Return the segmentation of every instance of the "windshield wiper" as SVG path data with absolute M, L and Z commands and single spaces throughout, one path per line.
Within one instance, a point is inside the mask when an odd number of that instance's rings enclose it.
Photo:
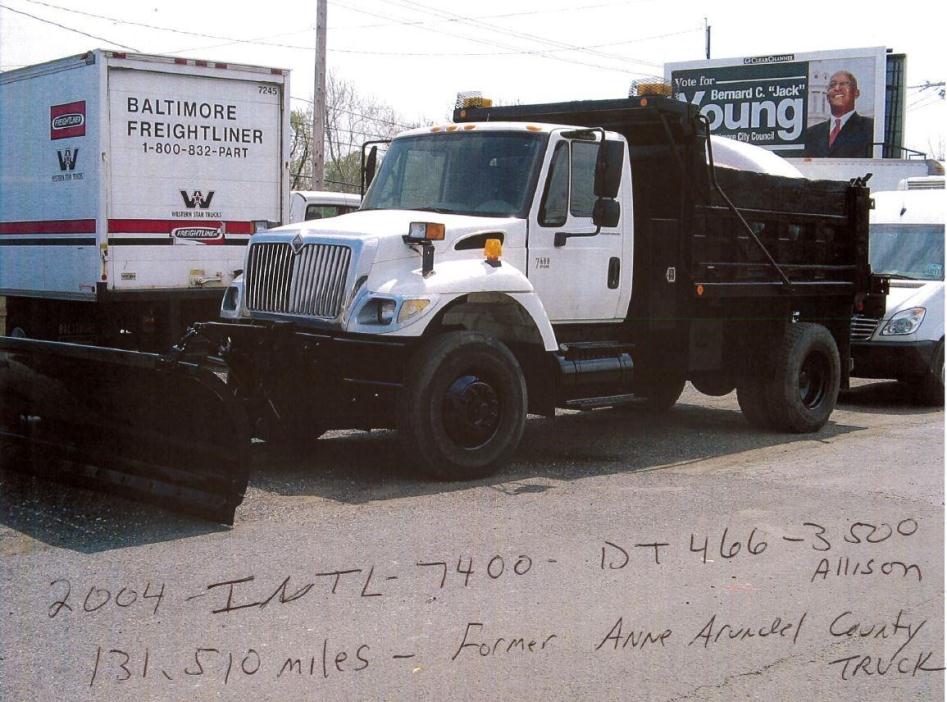
M 456 212 L 451 209 L 438 207 L 412 207 L 411 210 L 431 212 L 443 214 L 451 214 Z

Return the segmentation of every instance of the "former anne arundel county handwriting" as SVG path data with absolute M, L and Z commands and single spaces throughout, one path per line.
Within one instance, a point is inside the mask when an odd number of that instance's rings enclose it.
M 591 540 L 583 551 L 523 553 L 517 548 L 490 553 L 425 553 L 416 558 L 366 558 L 363 562 L 337 563 L 310 561 L 292 573 L 273 571 L 234 573 L 199 583 L 181 584 L 145 577 L 135 582 L 98 582 L 61 576 L 47 581 L 40 617 L 91 629 L 117 618 L 154 627 L 182 616 L 198 638 L 170 646 L 167 637 L 145 638 L 105 629 L 80 658 L 89 662 L 77 684 L 100 691 L 109 685 L 175 686 L 200 678 L 211 684 L 230 686 L 253 680 L 313 681 L 423 666 L 489 666 L 503 660 L 535 661 L 537 665 L 588 656 L 622 665 L 635 658 L 733 656 L 753 648 L 772 652 L 774 660 L 801 649 L 815 653 L 811 662 L 841 684 L 868 677 L 910 678 L 943 672 L 941 646 L 930 620 L 938 617 L 908 603 L 918 601 L 928 568 L 920 542 L 926 527 L 911 516 L 890 520 L 850 520 L 834 526 L 803 518 L 782 528 L 749 524 L 682 530 L 675 535 L 619 532 Z M 548 592 L 550 585 L 575 586 L 580 599 L 589 588 L 610 591 L 643 575 L 655 586 L 676 587 L 683 592 L 688 609 L 664 621 L 638 598 L 615 597 L 608 605 L 598 603 L 577 620 L 560 611 L 518 612 L 518 618 L 499 620 L 488 612 L 421 625 L 415 636 L 397 638 L 320 624 L 319 614 L 335 604 L 355 612 L 358 607 L 381 615 L 390 600 L 403 607 L 471 601 L 474 592 L 487 589 L 498 602 L 507 593 Z M 752 609 L 722 606 L 709 592 L 753 593 L 752 577 L 756 566 L 778 558 L 790 596 L 767 603 L 748 598 Z M 821 593 L 846 593 L 851 581 L 883 583 L 896 598 L 883 612 L 859 599 L 823 598 Z M 267 621 L 277 626 L 288 611 L 309 612 L 312 626 L 290 644 L 268 645 Z M 236 648 L 215 642 L 215 630 L 248 615 L 255 619 L 245 646 Z M 692 582 L 680 584 L 680 573 L 687 572 Z

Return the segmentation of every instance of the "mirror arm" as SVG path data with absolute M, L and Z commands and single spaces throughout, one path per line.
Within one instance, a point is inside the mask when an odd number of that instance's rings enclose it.
M 601 231 L 601 226 L 597 226 L 595 230 L 591 232 L 556 232 L 554 236 L 554 247 L 560 247 L 564 246 L 569 238 L 578 237 L 590 237 L 598 235 Z

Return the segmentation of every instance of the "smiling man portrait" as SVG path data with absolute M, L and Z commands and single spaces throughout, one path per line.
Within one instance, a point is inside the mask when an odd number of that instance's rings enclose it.
M 826 96 L 832 115 L 830 119 L 812 126 L 806 130 L 804 145 L 804 157 L 825 157 L 846 158 L 871 157 L 874 126 L 873 119 L 858 114 L 855 110 L 855 101 L 860 95 L 856 77 L 848 71 L 838 71 L 831 76 Z

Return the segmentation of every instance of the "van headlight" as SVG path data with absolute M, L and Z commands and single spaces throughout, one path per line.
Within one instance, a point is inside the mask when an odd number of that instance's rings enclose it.
M 920 326 L 924 319 L 926 313 L 926 309 L 922 307 L 915 307 L 895 313 L 881 331 L 881 336 L 906 335 L 914 333 Z

